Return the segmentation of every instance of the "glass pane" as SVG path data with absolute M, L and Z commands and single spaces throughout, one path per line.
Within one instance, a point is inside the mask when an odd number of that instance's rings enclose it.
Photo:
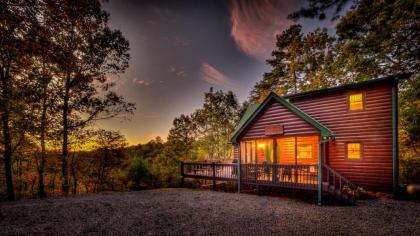
M 361 92 L 360 94 L 356 94 L 350 95 L 350 99 L 349 103 L 350 107 L 350 110 L 362 110 L 363 108 L 363 95 Z
M 347 146 L 347 153 L 348 159 L 360 159 L 361 157 L 361 144 L 359 143 L 348 143 Z
M 313 146 L 310 144 L 299 144 L 297 147 L 297 158 L 300 159 L 312 159 L 313 155 Z
M 245 146 L 245 142 L 240 142 L 240 153 L 241 163 L 245 163 L 245 158 L 246 154 L 245 150 L 246 152 Z
M 283 164 L 295 164 L 295 137 L 284 137 L 286 138 L 281 138 L 277 139 L 277 145 L 278 149 L 277 154 L 278 152 L 278 157 L 277 162 Z
M 273 140 L 257 140 L 257 145 L 256 150 L 257 148 L 256 155 L 256 163 L 262 163 L 267 162 L 265 163 L 271 164 L 273 161 L 273 153 L 272 146 L 273 148 L 272 141 Z

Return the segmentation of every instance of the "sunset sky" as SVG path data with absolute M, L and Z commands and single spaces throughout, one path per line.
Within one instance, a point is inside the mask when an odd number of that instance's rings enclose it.
M 144 143 L 156 136 L 160 136 L 165 139 L 175 117 L 181 114 L 189 114 L 202 105 L 204 92 L 211 88 L 234 91 L 241 103 L 246 99 L 253 85 L 270 69 L 265 63 L 275 46 L 275 35 L 288 27 L 292 22 L 286 19 L 288 13 L 301 7 L 306 1 L 203 1 L 147 1 L 111 0 L 103 6 L 111 14 L 110 23 L 111 27 L 121 30 L 130 43 L 131 60 L 129 69 L 117 78 L 118 84 L 115 90 L 129 101 L 136 103 L 137 110 L 129 121 L 112 120 L 99 122 L 97 126 L 104 129 L 120 130 L 126 137 L 130 144 Z M 334 25 L 331 21 L 304 20 L 299 22 L 303 27 L 304 33 L 319 27 L 327 27 L 332 34 Z

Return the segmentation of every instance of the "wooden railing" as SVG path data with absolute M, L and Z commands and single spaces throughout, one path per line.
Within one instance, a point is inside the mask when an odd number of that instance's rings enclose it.
M 318 181 L 317 177 L 318 167 L 317 165 L 296 165 L 274 164 L 241 164 L 240 183 L 243 184 L 260 186 L 274 186 L 292 188 L 307 189 L 316 190 Z M 238 164 L 232 164 L 197 162 L 181 162 L 181 178 L 190 178 L 209 179 L 213 181 L 213 185 L 215 185 L 215 181 L 238 181 Z
M 352 190 L 354 190 L 358 187 L 345 177 L 329 166 L 325 164 L 322 164 L 322 173 L 323 181 L 324 183 L 328 183 L 328 186 L 331 187 L 331 186 L 336 190 L 343 190 L 344 187 L 348 187 Z
M 237 177 L 236 172 L 237 174 L 237 164 L 229 164 L 210 162 L 212 163 L 202 162 L 181 162 L 181 176 L 185 177 L 198 178 L 208 179 L 223 180 L 235 180 Z
M 246 184 L 250 184 L 270 186 L 275 186 L 291 188 L 308 189 L 316 189 L 318 181 L 317 178 L 318 165 L 297 165 L 275 164 L 241 164 L 241 183 Z

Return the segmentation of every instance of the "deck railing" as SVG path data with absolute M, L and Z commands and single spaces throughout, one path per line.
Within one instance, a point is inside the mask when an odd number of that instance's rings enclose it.
M 241 171 L 239 180 L 241 184 L 261 186 L 273 186 L 304 189 L 316 190 L 318 181 L 317 177 L 318 169 L 318 165 L 304 165 L 282 164 L 241 164 L 240 167 Z M 207 162 L 181 162 L 181 174 L 182 178 L 195 178 L 212 180 L 214 186 L 216 181 L 238 181 L 238 164 L 209 163 Z

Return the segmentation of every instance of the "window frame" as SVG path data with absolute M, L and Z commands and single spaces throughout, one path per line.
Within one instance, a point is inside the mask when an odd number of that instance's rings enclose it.
M 352 161 L 358 161 L 362 160 L 363 156 L 363 146 L 362 142 L 358 141 L 349 141 L 351 142 L 346 142 L 345 145 L 345 155 L 347 160 Z M 360 146 L 360 157 L 358 158 L 349 158 L 348 151 L 349 151 L 348 146 L 350 144 L 359 144 Z
M 304 144 L 306 143 L 302 144 L 297 144 L 296 142 L 296 160 L 312 160 L 314 157 L 314 145 L 312 144 L 306 144 L 308 143 Z M 303 145 L 310 146 L 311 148 L 311 157 L 307 158 L 298 157 L 300 156 L 299 153 L 299 146 L 300 146 Z
M 350 92 L 352 93 L 348 93 L 347 98 L 347 110 L 350 112 L 357 112 L 364 111 L 366 106 L 366 96 L 365 92 Z M 350 99 L 352 95 L 358 95 L 356 94 L 361 94 L 362 96 L 362 108 L 360 109 L 355 110 L 351 110 L 351 106 L 350 106 L 351 104 Z

